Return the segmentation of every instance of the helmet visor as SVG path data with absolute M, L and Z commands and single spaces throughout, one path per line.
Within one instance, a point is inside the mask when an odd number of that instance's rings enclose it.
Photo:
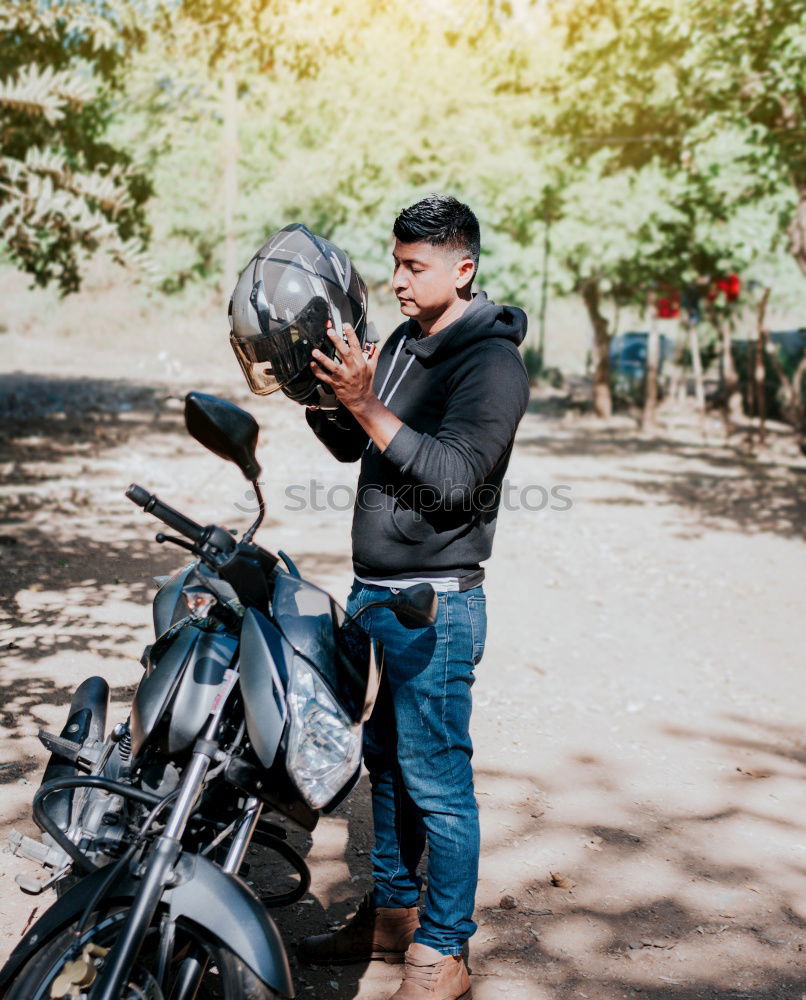
M 253 338 L 241 338 L 231 331 L 230 342 L 237 359 L 252 392 L 259 395 L 267 395 L 279 389 L 281 385 L 276 376 L 268 355 L 266 342 L 270 339 L 265 336 L 259 339 Z
M 309 300 L 299 314 L 284 326 L 279 328 L 273 323 L 262 335 L 240 338 L 233 332 L 230 337 L 231 344 L 252 391 L 259 395 L 267 395 L 301 375 L 310 371 L 311 351 L 316 348 L 332 355 L 333 350 L 326 336 L 326 326 L 329 318 L 327 301 L 317 296 Z M 258 309 L 258 314 L 262 327 L 264 322 L 263 310 Z M 262 287 L 260 281 L 255 287 L 258 293 Z

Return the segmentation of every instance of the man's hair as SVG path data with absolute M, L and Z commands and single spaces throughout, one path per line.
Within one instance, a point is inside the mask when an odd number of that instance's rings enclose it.
M 480 229 L 477 217 L 469 207 L 451 196 L 432 193 L 401 212 L 396 219 L 393 228 L 394 236 L 403 243 L 426 242 L 433 245 L 457 250 L 461 255 L 471 258 L 474 264 L 474 277 L 478 268 L 480 249 Z

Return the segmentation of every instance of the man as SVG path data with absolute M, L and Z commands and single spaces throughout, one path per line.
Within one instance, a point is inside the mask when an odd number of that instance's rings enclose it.
M 511 455 L 514 434 L 528 402 L 528 379 L 517 348 L 526 333 L 526 317 L 520 309 L 494 305 L 483 292 L 470 292 L 480 256 L 479 226 L 473 211 L 450 196 L 430 195 L 401 213 L 395 223 L 393 288 L 407 321 L 395 330 L 378 357 L 367 360 L 351 327 L 345 324 L 346 341 L 331 329 L 339 360 L 314 350 L 312 370 L 340 401 L 337 413 L 308 408 L 307 422 L 338 460 L 362 462 L 352 532 L 355 581 L 348 602 L 348 612 L 426 579 L 439 594 L 436 625 L 413 631 L 400 626 L 390 609 L 369 609 L 360 621 L 384 646 L 384 680 L 375 710 L 365 729 L 364 759 L 370 775 L 376 844 L 372 853 L 374 887 L 346 927 L 302 942 L 301 955 L 311 962 L 345 962 L 379 958 L 404 962 L 404 980 L 393 1000 L 464 1000 L 472 994 L 461 952 L 476 928 L 473 917 L 479 853 L 478 809 L 474 796 L 469 728 L 473 671 L 483 653 L 487 629 L 482 562 L 490 556 L 502 481 Z M 417 869 L 427 841 L 429 848 L 428 885 L 421 917 L 416 910 L 422 882 Z

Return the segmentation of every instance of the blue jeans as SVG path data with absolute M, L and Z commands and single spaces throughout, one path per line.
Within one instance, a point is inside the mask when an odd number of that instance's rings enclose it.
M 410 630 L 401 625 L 388 608 L 369 609 L 359 620 L 365 629 L 384 644 L 384 675 L 378 699 L 364 732 L 364 760 L 370 774 L 375 840 L 372 856 L 375 906 L 408 907 L 417 905 L 422 881 L 416 871 L 427 841 L 429 847 L 428 884 L 420 926 L 414 939 L 447 955 L 458 955 L 477 927 L 472 918 L 478 874 L 479 846 L 478 809 L 474 794 L 469 728 L 474 667 L 482 657 L 486 635 L 486 600 L 481 586 L 464 592 L 438 593 L 438 616 L 434 626 Z M 391 590 L 355 581 L 346 606 L 350 614 L 366 603 L 389 598 Z

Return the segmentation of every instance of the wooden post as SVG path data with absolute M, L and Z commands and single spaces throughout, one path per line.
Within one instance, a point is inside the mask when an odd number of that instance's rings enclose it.
M 551 247 L 550 238 L 551 217 L 547 208 L 544 221 L 543 264 L 539 318 L 538 353 L 541 373 L 544 367 L 545 333 L 547 306 L 548 302 L 548 273 Z
M 658 374 L 660 354 L 660 340 L 657 322 L 656 295 L 654 291 L 650 291 L 647 296 L 647 308 L 649 312 L 649 331 L 646 362 L 644 404 L 642 419 L 642 430 L 649 433 L 655 429 L 657 420 L 658 384 Z
M 609 419 L 612 414 L 612 398 L 610 382 L 609 335 L 607 319 L 602 316 L 600 308 L 599 285 L 598 278 L 591 278 L 582 281 L 580 289 L 593 329 L 593 351 L 594 361 L 593 408 L 596 416 L 603 419 Z
M 771 288 L 765 288 L 759 304 L 757 318 L 757 337 L 754 375 L 756 403 L 759 420 L 759 437 L 760 443 L 764 444 L 766 432 L 765 360 L 767 333 L 765 325 L 765 314 L 771 292 Z
M 709 309 L 709 318 L 716 331 L 720 345 L 721 371 L 721 384 L 720 391 L 723 417 L 726 439 L 730 437 L 733 422 L 742 419 L 742 401 L 733 353 L 732 335 L 733 330 L 731 317 L 721 316 L 712 303 Z
M 702 364 L 699 345 L 697 325 L 694 321 L 689 324 L 689 346 L 691 357 L 692 369 L 695 386 L 695 395 L 698 411 L 702 416 L 705 411 L 705 401 L 703 379 Z
M 223 117 L 222 143 L 223 177 L 222 186 L 224 219 L 223 220 L 224 242 L 222 286 L 223 301 L 228 302 L 236 281 L 238 268 L 237 253 L 236 218 L 238 191 L 237 166 L 238 160 L 237 83 L 235 73 L 231 70 L 225 70 L 222 81 Z
M 695 320 L 689 320 L 689 345 L 695 389 L 695 396 L 701 431 L 703 438 L 707 439 L 705 420 L 705 398 L 703 378 L 702 363 L 699 344 L 697 324 Z

